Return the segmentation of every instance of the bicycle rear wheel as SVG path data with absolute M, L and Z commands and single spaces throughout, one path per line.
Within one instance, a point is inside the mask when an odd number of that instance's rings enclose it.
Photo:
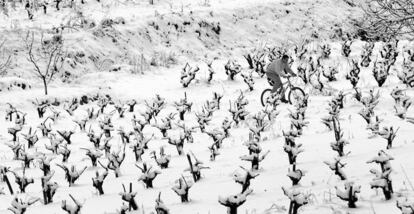
M 304 91 L 301 88 L 297 87 L 292 87 L 289 92 L 288 96 L 288 100 L 290 104 L 295 105 L 299 102 L 304 99 L 305 95 Z
M 414 78 L 408 82 L 408 86 L 412 88 L 414 87 Z
M 261 103 L 263 107 L 265 106 L 268 98 L 271 94 L 271 89 L 267 89 L 263 90 L 263 91 L 261 95 Z

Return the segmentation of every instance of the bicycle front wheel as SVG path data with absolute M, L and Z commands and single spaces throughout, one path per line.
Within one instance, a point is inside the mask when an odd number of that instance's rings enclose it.
M 271 94 L 271 89 L 266 89 L 262 92 L 261 97 L 261 103 L 263 107 L 265 106 L 268 98 Z
M 297 87 L 293 87 L 289 92 L 288 96 L 288 100 L 290 104 L 295 105 L 299 102 L 305 98 L 305 94 L 304 92 L 301 88 Z

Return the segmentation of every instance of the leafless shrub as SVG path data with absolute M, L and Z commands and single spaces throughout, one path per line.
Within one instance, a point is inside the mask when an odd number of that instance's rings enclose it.
M 399 35 L 405 34 L 412 35 L 414 31 L 414 2 L 410 0 L 389 0 L 385 1 L 381 0 L 368 0 L 363 8 L 365 12 L 365 16 L 363 19 L 362 23 L 359 24 L 362 30 L 366 31 L 369 37 L 374 38 L 378 37 L 381 38 L 392 38 Z
M 178 61 L 174 53 L 172 52 L 166 53 L 168 52 L 161 51 L 157 51 L 159 52 L 154 52 L 150 60 L 150 65 L 153 66 L 157 67 L 159 66 L 163 67 L 167 67 L 167 68 L 173 65 L 177 64 Z
M 88 57 L 93 63 L 96 70 L 100 72 L 109 70 L 110 67 L 115 63 L 112 59 L 106 58 L 100 59 L 99 56 L 96 56 L 92 55 Z
M 149 64 L 147 60 L 144 56 L 143 54 L 139 55 L 135 55 L 133 56 L 129 59 L 129 63 L 132 67 L 132 68 L 131 72 L 134 74 L 144 74 L 144 70 L 145 71 L 149 69 Z
M 0 76 L 5 74 L 7 72 L 11 65 L 12 60 L 12 56 L 8 49 L 5 46 L 6 40 L 2 38 L 0 38 Z
M 61 72 L 63 66 L 65 62 L 66 54 L 63 48 L 63 42 L 62 35 L 56 33 L 50 40 L 44 40 L 44 36 L 42 32 L 39 42 L 35 41 L 35 33 L 28 31 L 24 40 L 27 49 L 28 59 L 32 64 L 34 68 L 34 74 L 42 80 L 44 88 L 45 95 L 49 94 L 48 93 L 48 86 L 50 82 L 54 79 L 55 75 Z

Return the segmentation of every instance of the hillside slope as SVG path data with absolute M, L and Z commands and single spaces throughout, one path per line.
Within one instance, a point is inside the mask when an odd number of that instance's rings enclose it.
M 206 60 L 210 60 L 215 57 L 225 59 L 239 56 L 256 47 L 265 44 L 275 46 L 288 46 L 299 43 L 305 38 L 311 38 L 326 39 L 335 35 L 335 30 L 341 28 L 347 31 L 350 20 L 358 16 L 361 12 L 356 8 L 352 8 L 341 0 L 312 1 L 308 0 L 292 1 L 274 1 L 268 0 L 262 1 L 254 0 L 230 1 L 213 0 L 208 3 L 189 1 L 156 1 L 156 5 L 148 5 L 147 1 L 112 1 L 104 0 L 100 2 L 90 1 L 83 5 L 79 4 L 73 9 L 64 7 L 59 13 L 53 8 L 49 8 L 49 12 L 45 15 L 38 11 L 33 21 L 27 20 L 27 14 L 21 6 L 15 11 L 10 10 L 8 18 L 1 14 L 0 33 L 6 40 L 7 47 L 13 51 L 13 64 L 7 75 L 15 75 L 26 78 L 32 75 L 33 66 L 27 60 L 27 52 L 23 41 L 28 30 L 38 32 L 36 39 L 40 39 L 40 32 L 44 33 L 46 38 L 51 35 L 53 28 L 64 26 L 63 37 L 68 55 L 67 62 L 58 80 L 69 82 L 85 73 L 120 70 L 137 72 L 136 65 L 140 68 L 157 70 L 157 66 L 163 66 L 180 62 Z M 32 84 L 38 84 L 35 80 Z M 81 21 L 86 24 L 80 25 Z

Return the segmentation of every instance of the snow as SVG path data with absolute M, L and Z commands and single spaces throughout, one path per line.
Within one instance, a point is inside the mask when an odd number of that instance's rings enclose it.
M 223 95 L 221 110 L 214 113 L 213 119 L 207 130 L 219 128 L 224 118 L 229 117 L 229 100 L 234 101 L 242 90 L 249 103 L 246 108 L 250 112 L 248 123 L 252 121 L 252 116 L 261 110 L 260 93 L 269 86 L 265 79 L 254 76 L 254 90 L 250 93 L 239 74 L 234 81 L 229 81 L 223 70 L 228 58 L 234 58 L 246 66 L 241 54 L 262 42 L 289 41 L 293 43 L 312 30 L 321 30 L 321 35 L 331 30 L 330 25 L 353 14 L 351 9 L 344 9 L 342 1 L 332 0 L 324 2 L 307 0 L 293 1 L 249 0 L 211 0 L 209 7 L 203 6 L 204 1 L 170 0 L 151 6 L 145 1 L 104 1 L 104 5 L 91 1 L 82 10 L 85 16 L 98 21 L 110 17 L 114 18 L 122 14 L 128 24 L 115 27 L 121 34 L 122 43 L 114 44 L 102 38 L 95 38 L 87 31 L 67 33 L 67 41 L 74 50 L 82 50 L 89 55 L 93 53 L 113 60 L 119 55 L 143 52 L 150 55 L 152 50 L 165 50 L 178 52 L 179 63 L 166 68 L 156 68 L 135 76 L 122 69 L 118 72 L 97 71 L 90 61 L 73 72 L 80 77 L 67 84 L 57 81 L 51 85 L 49 96 L 44 96 L 42 87 L 32 78 L 26 76 L 36 87 L 26 90 L 0 91 L 0 165 L 7 166 L 21 173 L 21 162 L 14 160 L 12 152 L 6 144 L 11 138 L 7 131 L 14 123 L 3 120 L 7 102 L 28 115 L 22 133 L 27 133 L 30 127 L 35 127 L 44 119 L 39 119 L 32 101 L 45 98 L 57 98 L 66 100 L 86 94 L 108 94 L 116 100 L 136 99 L 138 104 L 134 112 L 137 116 L 146 109 L 143 101 L 151 99 L 157 94 L 166 99 L 167 107 L 160 112 L 160 119 L 176 111 L 173 102 L 183 98 L 186 92 L 189 101 L 194 103 L 191 113 L 187 113 L 185 122 L 190 126 L 197 126 L 195 113 L 200 111 L 206 100 L 211 100 L 215 91 Z M 401 213 L 396 206 L 397 196 L 414 197 L 414 193 L 410 183 L 414 177 L 414 168 L 412 155 L 414 151 L 413 124 L 394 116 L 394 101 L 390 94 L 396 86 L 403 87 L 394 71 L 382 88 L 378 89 L 370 68 L 362 68 L 359 85 L 365 94 L 371 89 L 380 90 L 380 101 L 374 112 L 384 120 L 380 125 L 400 127 L 391 149 L 385 151 L 393 158 L 391 176 L 395 193 L 392 200 L 385 201 L 382 192 L 371 188 L 370 184 L 375 177 L 370 171 L 375 166 L 365 163 L 386 148 L 386 140 L 378 136 L 372 138 L 364 120 L 357 114 L 363 106 L 352 98 L 353 88 L 344 78 L 351 65 L 340 54 L 340 43 L 332 41 L 332 55 L 327 62 L 338 66 L 338 81 L 328 85 L 333 93 L 343 89 L 346 95 L 345 106 L 339 116 L 345 139 L 351 143 L 344 148 L 351 153 L 341 160 L 347 165 L 342 169 L 349 180 L 362 187 L 355 209 L 348 209 L 346 203 L 335 196 L 335 186 L 342 190 L 346 181 L 341 181 L 323 161 L 333 161 L 336 154 L 329 145 L 335 139 L 333 131 L 328 131 L 320 119 L 328 114 L 328 103 L 333 97 L 320 95 L 307 86 L 305 91 L 311 93 L 305 119 L 309 123 L 304 128 L 303 135 L 296 139 L 296 143 L 301 144 L 304 151 L 297 156 L 297 168 L 306 172 L 299 184 L 295 189 L 309 195 L 309 203 L 301 208 L 301 213 L 320 214 L 337 212 L 344 213 Z M 224 140 L 220 153 L 213 162 L 209 160 L 212 138 L 198 130 L 194 135 L 194 144 L 184 144 L 185 153 L 191 152 L 210 169 L 202 169 L 201 180 L 193 184 L 189 192 L 190 203 L 182 203 L 180 198 L 172 189 L 183 174 L 187 180 L 192 180 L 191 174 L 183 171 L 189 167 L 186 155 L 178 156 L 175 146 L 169 145 L 156 127 L 144 128 L 145 137 L 155 135 L 143 157 L 144 161 L 161 172 L 153 181 L 154 189 L 147 189 L 138 179 L 143 175 L 136 166 L 133 152 L 127 145 L 125 161 L 121 164 L 121 177 L 116 178 L 111 170 L 103 185 L 105 194 L 100 196 L 91 184 L 96 170 L 103 173 L 102 167 L 92 167 L 82 148 L 93 148 L 87 136 L 77 128 L 69 147 L 72 151 L 67 165 L 75 164 L 78 169 L 89 166 L 73 187 L 69 187 L 64 177 L 64 171 L 55 166 L 61 163 L 61 155 L 52 160 L 51 168 L 56 172 L 51 180 L 59 184 L 53 203 L 45 206 L 38 202 L 30 206 L 26 213 L 66 213 L 60 208 L 62 199 L 74 206 L 69 194 L 83 204 L 82 213 L 114 213 L 122 207 L 121 193 L 123 183 L 126 187 L 132 182 L 139 211 L 134 213 L 149 213 L 154 210 L 159 191 L 164 205 L 173 213 L 225 213 L 227 208 L 219 204 L 219 198 L 239 194 L 242 186 L 234 181 L 234 173 L 244 173 L 239 166 L 250 169 L 250 163 L 239 158 L 249 152 L 244 144 L 249 138 L 249 125 L 243 121 L 238 127 L 232 127 L 229 138 Z M 246 201 L 239 209 L 239 213 L 283 213 L 270 208 L 276 206 L 289 208 L 289 198 L 284 195 L 282 187 L 291 187 L 291 181 L 287 176 L 290 166 L 285 152 L 282 131 L 288 131 L 290 126 L 289 111 L 294 109 L 292 105 L 282 104 L 278 108 L 280 113 L 270 127 L 262 135 L 261 145 L 263 153 L 270 151 L 259 165 L 258 176 L 251 180 L 252 193 L 246 196 Z M 172 46 L 168 48 L 158 45 L 161 37 L 153 29 L 150 34 L 156 41 L 150 42 L 139 37 L 129 43 L 124 41 L 135 37 L 142 29 L 148 29 L 146 24 L 155 20 L 162 26 L 166 22 L 154 17 L 156 12 L 181 21 L 190 18 L 188 14 L 183 17 L 171 15 L 171 11 L 180 11 L 182 7 L 187 13 L 192 10 L 197 18 L 221 22 L 223 28 L 219 44 L 206 39 L 207 47 L 201 42 L 188 34 L 183 34 L 172 40 Z M 57 25 L 74 12 L 65 7 L 62 13 L 53 12 L 47 15 L 37 15 L 33 22 L 28 21 L 21 7 L 7 17 L 1 16 L 0 28 L 11 35 L 18 33 L 12 29 L 47 28 Z M 56 130 L 72 130 L 76 125 L 71 119 L 81 119 L 86 113 L 86 109 L 97 104 L 89 104 L 76 110 L 74 116 L 68 115 L 61 106 L 55 108 L 63 115 L 52 127 Z M 26 176 L 35 178 L 35 182 L 27 187 L 26 194 L 15 194 L 24 198 L 41 197 L 41 173 L 38 166 L 26 169 Z M 196 80 L 184 89 L 180 83 L 180 73 L 187 59 L 192 67 L 198 65 L 201 69 L 196 75 Z M 165 146 L 165 153 L 172 156 L 168 169 L 159 169 L 150 155 L 151 150 L 159 151 L 160 146 Z M 9 194 L 5 183 L 0 181 L 0 190 L 3 186 L 5 195 L 0 195 L 0 214 L 7 213 L 14 197 Z M 130 121 L 134 114 L 126 112 L 124 119 L 115 114 L 112 119 L 116 130 L 121 126 L 127 131 L 133 130 Z M 208 68 L 202 59 L 220 56 L 212 63 L 216 73 L 211 84 L 207 84 Z M 43 146 L 49 143 L 47 138 L 41 138 L 34 148 L 28 149 L 29 153 L 44 152 L 53 157 Z M 13 72 L 28 71 L 30 64 L 25 64 L 22 53 L 14 66 Z M 364 42 L 357 41 L 352 46 L 351 58 L 358 58 Z M 114 152 L 121 149 L 121 140 L 115 130 L 112 142 Z M 11 75 L 0 82 L 28 81 Z M 179 130 L 173 121 L 174 129 L 168 134 L 178 138 Z M 310 17 L 298 15 L 303 9 L 309 9 Z M 13 176 L 8 174 L 14 190 L 18 189 Z M 414 89 L 406 89 L 408 97 L 414 98 Z M 399 70 L 403 59 L 399 56 L 395 68 Z M 377 43 L 373 51 L 375 56 L 382 44 Z M 279 12 L 288 9 L 294 14 L 284 15 Z M 14 37 L 10 43 L 12 47 L 19 45 Z M 98 122 L 94 121 L 91 125 L 93 129 L 98 130 Z M 413 117 L 414 113 L 412 106 L 406 115 Z M 208 18 L 209 11 L 214 11 L 214 18 Z M 272 16 L 276 16 L 283 21 L 276 23 Z M 409 43 L 403 40 L 400 49 Z M 253 18 L 241 18 L 236 22 L 234 16 Z M 126 47 L 130 52 L 123 52 L 121 47 Z M 11 27 L 11 23 L 18 23 L 18 27 Z M 111 105 L 106 112 L 114 110 Z

